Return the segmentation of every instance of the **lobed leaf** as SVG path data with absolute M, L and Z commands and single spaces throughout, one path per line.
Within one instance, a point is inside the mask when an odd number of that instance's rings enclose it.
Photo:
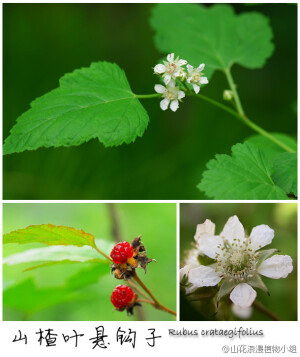
M 232 156 L 224 155 L 216 155 L 216 158 L 208 162 L 207 169 L 203 174 L 202 180 L 198 186 L 198 188 L 206 193 L 210 197 L 217 199 L 272 199 L 282 200 L 287 199 L 285 192 L 273 182 L 271 177 L 272 171 L 272 163 L 263 153 L 263 152 L 250 143 L 238 144 L 232 147 Z
M 4 235 L 3 238 L 3 244 L 12 243 L 17 243 L 21 244 L 30 243 L 41 243 L 52 246 L 53 245 L 71 245 L 79 247 L 90 246 L 96 249 L 95 238 L 92 234 L 86 233 L 82 230 L 75 229 L 70 227 L 62 226 L 57 226 L 50 224 L 44 224 L 42 225 L 35 225 L 29 226 L 24 229 L 20 229 Z
M 268 159 L 273 160 L 278 154 L 286 152 L 285 151 L 285 150 L 263 136 L 258 134 L 259 135 L 253 135 L 248 138 L 244 141 L 252 144 L 264 152 L 264 154 Z M 285 134 L 279 133 L 271 133 L 274 137 L 282 142 L 294 150 L 297 151 L 297 141 L 293 138 Z
M 280 187 L 288 194 L 292 193 L 297 197 L 297 153 L 290 153 L 286 152 L 277 155 L 274 159 L 273 163 L 273 167 L 272 178 L 276 185 Z
M 124 72 L 118 65 L 106 62 L 93 63 L 90 67 L 76 70 L 72 73 L 64 75 L 60 80 L 60 87 L 31 102 L 31 108 L 17 119 L 17 123 L 13 128 L 10 135 L 5 141 L 3 153 L 9 154 L 26 150 L 34 150 L 40 147 L 63 146 L 79 145 L 91 139 L 96 138 L 106 146 L 111 146 L 134 142 L 137 136 L 142 136 L 148 124 L 149 119 L 145 110 L 131 89 Z
M 273 36 L 269 21 L 267 17 L 259 13 L 254 12 L 237 15 L 235 14 L 232 6 L 225 4 L 215 5 L 209 7 L 197 4 L 181 4 L 159 4 L 154 7 L 151 19 L 151 25 L 155 32 L 154 40 L 157 48 L 164 53 L 169 53 L 173 52 L 186 60 L 195 66 L 201 63 L 206 63 L 206 70 L 205 74 L 209 76 L 215 70 L 224 70 L 229 68 L 236 63 L 247 68 L 253 69 L 262 67 L 273 52 L 274 46 L 271 41 Z

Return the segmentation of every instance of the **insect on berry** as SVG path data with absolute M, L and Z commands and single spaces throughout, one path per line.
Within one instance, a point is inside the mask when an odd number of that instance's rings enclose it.
M 118 285 L 113 291 L 111 297 L 111 301 L 114 306 L 118 309 L 124 309 L 129 306 L 127 305 L 131 305 L 134 303 L 135 297 L 133 290 L 128 286 L 126 285 Z
M 121 243 L 117 243 L 112 250 L 110 255 L 113 261 L 117 264 L 126 263 L 128 259 L 132 258 L 133 256 L 133 248 L 131 244 L 127 242 L 119 242 Z

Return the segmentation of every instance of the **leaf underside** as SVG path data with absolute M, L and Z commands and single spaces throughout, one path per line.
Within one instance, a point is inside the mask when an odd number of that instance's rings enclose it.
M 155 43 L 157 48 L 164 53 L 169 53 L 174 52 L 194 65 L 199 65 L 201 62 L 206 64 L 205 74 L 209 76 L 216 70 L 223 70 L 230 67 L 236 63 L 247 68 L 253 69 L 262 67 L 273 52 L 274 46 L 271 41 L 273 36 L 269 21 L 267 17 L 259 13 L 253 12 L 236 15 L 231 5 L 222 4 L 209 7 L 198 4 L 159 4 L 154 7 L 151 19 L 151 25 L 155 32 Z
M 95 248 L 95 237 L 88 233 L 86 233 L 82 230 L 78 230 L 70 227 L 62 226 L 57 226 L 50 224 L 45 224 L 41 225 L 35 225 L 29 226 L 24 229 L 20 229 L 4 235 L 3 238 L 3 244 L 12 243 L 24 244 L 29 243 L 42 243 L 50 246 L 53 245 L 71 245 L 81 247 L 86 245 Z
M 205 192 L 207 196 L 216 199 L 276 199 L 281 200 L 288 199 L 283 189 L 275 185 L 271 177 L 272 171 L 272 162 L 264 156 L 263 152 L 250 143 L 238 144 L 232 147 L 232 156 L 224 155 L 216 155 L 216 158 L 208 162 L 207 169 L 203 174 L 202 180 L 198 186 L 200 190 Z
M 59 82 L 60 86 L 32 102 L 30 109 L 19 117 L 4 145 L 3 153 L 8 154 L 36 149 L 40 147 L 52 147 L 78 145 L 91 139 L 96 138 L 106 146 L 113 146 L 133 142 L 137 136 L 142 136 L 148 124 L 149 119 L 146 111 L 132 92 L 124 72 L 118 65 L 106 62 L 93 63 L 89 68 L 79 69 L 62 77 Z

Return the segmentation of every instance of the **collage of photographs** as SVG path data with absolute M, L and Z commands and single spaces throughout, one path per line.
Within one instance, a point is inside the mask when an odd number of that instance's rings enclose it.
M 298 309 L 297 82 L 297 3 L 101 3 L 51 2 L 31 3 L 2 1 L 3 118 L 2 133 L 2 324 L 21 322 L 97 322 L 122 322 L 134 327 L 137 321 L 168 322 L 168 328 L 176 329 L 197 322 L 199 329 L 210 323 L 234 323 L 235 328 L 253 322 L 298 321 Z

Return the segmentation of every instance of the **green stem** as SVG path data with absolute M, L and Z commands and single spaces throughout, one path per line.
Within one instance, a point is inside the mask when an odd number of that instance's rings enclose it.
M 229 68 L 226 68 L 224 71 L 226 77 L 228 81 L 230 88 L 232 91 L 233 95 L 236 105 L 238 113 L 243 116 L 245 114 L 242 106 L 241 103 L 238 93 L 236 89 L 236 84 L 235 84 Z
M 153 93 L 155 94 L 140 95 L 135 95 L 136 98 L 143 99 L 152 98 L 159 97 L 162 95 L 159 93 Z
M 281 141 L 265 130 L 256 124 L 244 115 L 240 114 L 229 107 L 218 102 L 208 97 L 198 94 L 199 95 L 194 94 L 193 95 L 206 101 L 216 106 L 234 116 L 240 120 L 245 124 L 274 143 L 285 150 L 292 153 L 296 152 L 290 147 Z

